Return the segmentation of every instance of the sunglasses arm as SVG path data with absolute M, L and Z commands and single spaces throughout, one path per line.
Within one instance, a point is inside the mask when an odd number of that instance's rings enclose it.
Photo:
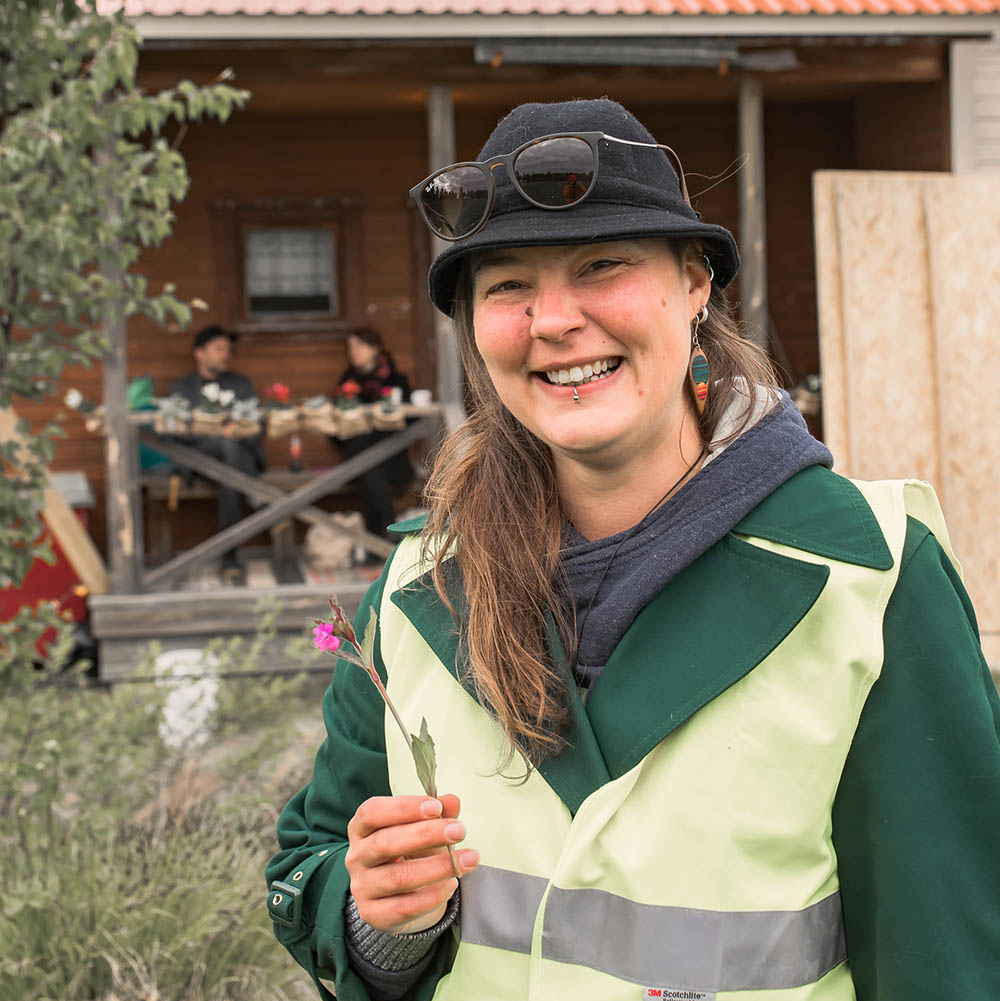
M 657 148 L 664 151 L 669 157 L 678 177 L 682 196 L 686 203 L 691 206 L 683 168 L 679 157 L 673 149 L 663 144 L 634 141 L 606 135 L 603 138 L 632 146 L 648 148 Z

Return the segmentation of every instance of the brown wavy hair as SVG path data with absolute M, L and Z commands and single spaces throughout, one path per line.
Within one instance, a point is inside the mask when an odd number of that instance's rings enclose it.
M 454 550 L 469 607 L 468 621 L 459 625 L 464 664 L 481 702 L 509 739 L 511 749 L 499 768 L 506 769 L 518 753 L 529 769 L 562 749 L 572 681 L 551 659 L 546 638 L 548 623 L 557 630 L 572 661 L 575 655 L 575 609 L 565 604 L 560 553 L 564 519 L 550 448 L 518 422 L 501 402 L 476 346 L 472 318 L 472 270 L 466 263 L 457 286 L 455 324 L 466 375 L 471 415 L 442 445 L 425 492 L 430 511 L 423 538 L 425 552 L 434 560 L 434 583 L 439 596 L 450 607 L 442 567 Z M 727 441 L 739 436 L 752 416 L 756 385 L 776 386 L 776 376 L 767 355 L 740 335 L 729 300 L 713 285 L 708 305 L 708 318 L 697 330 L 709 363 L 713 383 L 698 427 L 703 444 L 709 444 L 722 414 L 736 393 L 746 398 L 745 411 Z M 702 248 L 696 241 L 668 241 L 677 261 L 701 260 Z

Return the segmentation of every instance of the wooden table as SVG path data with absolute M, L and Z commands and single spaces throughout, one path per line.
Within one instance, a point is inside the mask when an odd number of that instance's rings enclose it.
M 423 409 L 424 414 L 402 430 L 397 431 L 331 469 L 320 473 L 298 488 L 288 491 L 242 472 L 187 445 L 155 433 L 138 421 L 138 438 L 169 458 L 177 465 L 188 468 L 212 481 L 237 489 L 247 497 L 265 504 L 237 523 L 142 575 L 142 590 L 154 590 L 232 549 L 241 543 L 291 517 L 313 524 L 324 524 L 372 552 L 386 557 L 394 546 L 387 540 L 359 529 L 349 529 L 338 523 L 326 512 L 312 505 L 314 501 L 356 478 L 417 441 L 439 434 L 441 424 L 440 408 L 432 406 Z

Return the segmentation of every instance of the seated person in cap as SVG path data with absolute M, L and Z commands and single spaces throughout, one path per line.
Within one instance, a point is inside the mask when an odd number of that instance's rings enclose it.
M 201 400 L 203 387 L 210 383 L 216 383 L 222 391 L 232 391 L 235 399 L 247 399 L 257 396 L 250 379 L 229 369 L 233 343 L 238 337 L 217 326 L 209 326 L 199 331 L 192 342 L 196 368 L 170 383 L 169 393 L 184 396 L 194 408 Z M 185 436 L 179 440 L 249 475 L 255 476 L 266 468 L 266 461 L 259 436 L 235 439 L 227 436 Z M 218 484 L 220 530 L 230 527 L 243 517 L 242 494 L 233 488 Z M 234 549 L 223 555 L 223 570 L 239 570 L 239 564 Z

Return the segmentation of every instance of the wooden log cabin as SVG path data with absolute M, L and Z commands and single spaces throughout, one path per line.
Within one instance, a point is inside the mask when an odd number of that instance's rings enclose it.
M 192 183 L 168 242 L 139 263 L 154 287 L 175 282 L 179 295 L 208 304 L 188 331 L 162 329 L 141 318 L 128 322 L 124 376 L 152 375 L 158 394 L 191 365 L 192 332 L 215 322 L 241 334 L 233 364 L 260 388 L 281 380 L 296 398 L 331 392 L 345 364 L 343 338 L 358 325 L 376 326 L 412 382 L 458 401 L 460 377 L 446 325 L 427 302 L 424 278 L 433 248 L 406 191 L 435 165 L 472 157 L 499 117 L 518 102 L 609 95 L 625 104 L 682 156 L 697 209 L 736 232 L 744 253 L 744 279 L 734 291 L 759 337 L 763 327 L 791 385 L 819 370 L 811 176 L 818 169 L 912 170 L 997 169 L 1000 153 L 995 123 L 1000 97 L 1000 60 L 991 39 L 1000 28 L 1000 0 L 617 0 L 599 5 L 580 0 L 558 0 L 542 5 L 463 0 L 448 5 L 354 0 L 126 0 L 145 40 L 140 63 L 140 83 L 151 92 L 185 78 L 206 83 L 231 66 L 238 85 L 252 91 L 251 102 L 225 125 L 195 125 L 182 139 Z M 314 234 L 317 259 L 331 275 L 329 308 L 322 313 L 260 313 L 253 305 L 255 248 L 285 230 Z M 106 520 L 104 443 L 71 417 L 54 468 L 85 471 L 99 501 L 90 521 L 96 543 L 110 557 L 114 587 L 124 590 Z M 206 503 L 173 526 L 176 546 L 190 546 L 215 531 L 215 511 Z M 93 400 L 102 398 L 102 371 L 67 371 L 64 382 Z M 336 461 L 332 444 L 313 436 L 305 442 L 305 463 L 322 467 Z M 23 409 L 28 418 L 41 421 L 62 408 L 57 401 Z M 287 438 L 268 443 L 271 465 L 287 465 Z M 751 158 L 740 172 L 732 169 L 748 151 Z

